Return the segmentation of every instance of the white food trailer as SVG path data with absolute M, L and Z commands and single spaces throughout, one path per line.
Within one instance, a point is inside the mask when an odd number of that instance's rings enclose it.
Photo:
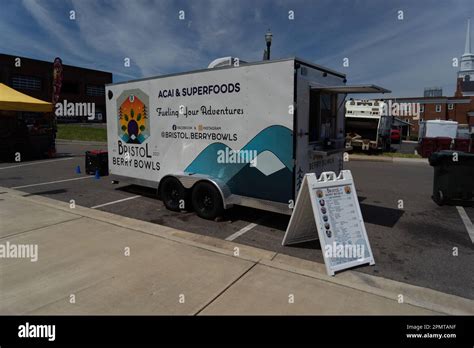
M 168 209 L 177 210 L 192 208 L 203 218 L 214 218 L 234 204 L 289 214 L 305 173 L 331 171 L 338 173 L 343 168 L 344 137 L 344 102 L 347 93 L 384 93 L 389 91 L 377 86 L 347 86 L 344 74 L 295 58 L 239 64 L 237 60 L 229 58 L 230 65 L 206 69 L 106 85 L 108 147 L 110 172 L 121 180 L 158 189 L 159 195 Z

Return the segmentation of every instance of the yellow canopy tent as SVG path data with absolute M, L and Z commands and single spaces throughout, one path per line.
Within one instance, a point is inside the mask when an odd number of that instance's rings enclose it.
M 9 87 L 4 84 L 0 83 L 0 110 L 16 111 L 39 112 L 50 112 L 54 109 L 52 103 L 46 102 L 32 97 L 19 92 Z

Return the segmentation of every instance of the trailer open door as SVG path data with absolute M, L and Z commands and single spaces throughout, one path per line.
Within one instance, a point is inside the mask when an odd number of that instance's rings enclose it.
M 342 85 L 321 85 L 309 83 L 309 94 L 301 93 L 302 97 L 298 101 L 298 115 L 295 126 L 296 140 L 295 197 L 299 189 L 304 173 L 315 173 L 319 176 L 321 172 L 331 170 L 338 172 L 343 169 L 343 154 L 346 150 L 345 145 L 345 134 L 344 103 L 348 93 L 391 93 L 387 89 L 374 85 L 358 85 L 354 86 Z M 308 113 L 303 115 L 299 113 Z

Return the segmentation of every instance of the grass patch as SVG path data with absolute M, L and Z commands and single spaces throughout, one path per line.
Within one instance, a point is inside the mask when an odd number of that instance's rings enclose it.
M 416 154 L 409 154 L 394 152 L 374 152 L 370 153 L 362 152 L 353 152 L 350 154 L 359 155 L 370 157 L 380 157 L 378 156 L 397 158 L 422 158 L 420 155 Z
M 420 155 L 416 154 L 408 154 L 393 152 L 384 152 L 383 151 L 382 156 L 392 157 L 403 158 L 422 158 Z
M 58 130 L 57 135 L 57 139 L 70 140 L 90 141 L 94 141 L 107 142 L 107 132 L 106 128 L 95 127 L 87 125 L 67 124 L 58 124 L 57 126 Z

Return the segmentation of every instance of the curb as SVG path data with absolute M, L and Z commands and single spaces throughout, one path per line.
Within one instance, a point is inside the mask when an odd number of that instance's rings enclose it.
M 73 212 L 68 203 L 41 196 L 28 196 L 26 192 L 0 187 L 0 189 L 16 199 L 21 199 L 51 207 L 71 214 L 96 220 L 122 227 L 136 232 L 143 233 L 199 248 L 273 268 L 305 276 L 389 299 L 396 302 L 400 293 L 404 298 L 403 304 L 410 305 L 430 310 L 439 314 L 460 315 L 474 315 L 474 301 L 469 299 L 414 285 L 404 283 L 368 274 L 350 270 L 338 274 L 334 277 L 327 275 L 323 264 L 294 257 L 258 248 L 203 235 L 199 235 L 165 226 L 121 216 L 106 212 L 76 205 Z M 234 256 L 235 247 L 239 247 L 239 256 Z

